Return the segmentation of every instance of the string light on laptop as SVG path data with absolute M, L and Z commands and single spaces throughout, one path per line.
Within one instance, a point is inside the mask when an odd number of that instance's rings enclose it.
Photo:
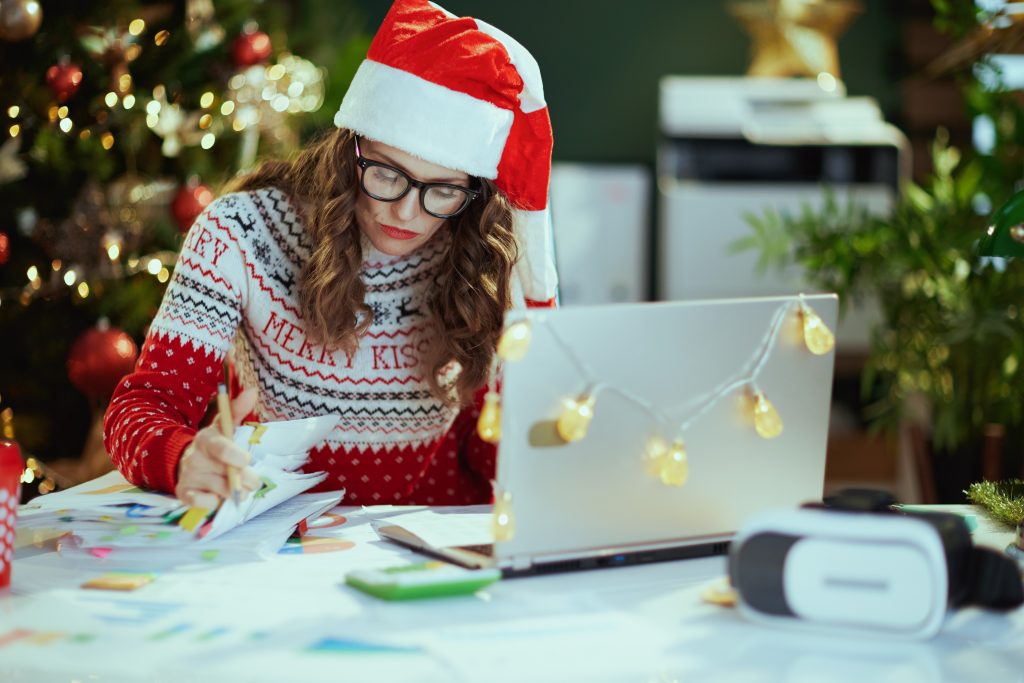
M 563 409 L 556 423 L 556 429 L 558 433 L 565 441 L 570 443 L 584 439 L 593 417 L 593 410 L 596 400 L 595 392 L 584 392 L 580 397 L 565 399 Z
M 645 469 L 649 475 L 659 479 L 666 485 L 681 486 L 685 484 L 688 479 L 689 473 L 688 461 L 684 442 L 681 438 L 675 439 L 670 448 L 663 438 L 655 436 L 648 441 L 645 457 Z
M 497 345 L 496 358 L 492 365 L 490 386 L 484 397 L 484 402 L 477 424 L 477 430 L 481 440 L 493 444 L 500 442 L 501 430 L 501 419 L 500 396 L 496 389 L 495 382 L 497 375 L 498 360 L 515 362 L 522 359 L 527 353 L 532 336 L 532 329 L 529 320 L 519 320 L 509 325 L 503 332 Z
M 740 390 L 746 390 L 755 432 L 764 439 L 774 439 L 783 432 L 783 420 L 757 381 L 772 352 L 786 322 L 795 306 L 800 319 L 803 341 L 809 351 L 816 355 L 824 355 L 835 347 L 835 335 L 800 295 L 799 299 L 785 302 L 775 312 L 765 335 L 752 356 L 739 372 L 739 377 L 729 379 L 684 406 L 665 411 L 628 391 L 598 380 L 589 367 L 541 313 L 531 320 L 547 331 L 572 363 L 586 383 L 586 390 L 575 398 L 565 398 L 555 424 L 557 434 L 568 444 L 584 439 L 593 420 L 598 396 L 605 391 L 611 391 L 642 408 L 666 431 L 675 425 L 675 436 L 670 446 L 660 435 L 650 438 L 643 453 L 644 470 L 667 486 L 683 486 L 689 478 L 689 468 L 684 436 L 690 426 L 726 397 Z M 524 357 L 532 337 L 531 321 L 522 320 L 509 324 L 499 341 L 497 356 L 503 360 L 517 360 Z M 492 387 L 485 397 L 485 402 L 478 424 L 478 432 L 483 440 L 496 444 L 500 436 L 500 411 L 498 394 Z M 681 422 L 670 418 L 668 413 L 689 415 Z
M 512 494 L 508 491 L 500 489 L 496 483 L 492 482 L 496 493 L 494 509 L 492 515 L 492 533 L 495 541 L 507 541 L 512 539 L 515 533 L 515 520 L 512 507 Z
M 831 351 L 835 343 L 835 338 L 833 333 L 815 312 L 801 299 L 799 304 L 802 321 L 804 339 L 808 349 L 816 355 L 823 355 Z
M 500 396 L 496 391 L 490 390 L 485 394 L 484 403 L 477 424 L 477 430 L 481 439 L 487 443 L 495 444 L 499 442 L 501 437 L 501 423 Z
M 502 334 L 497 345 L 497 354 L 503 361 L 519 361 L 525 356 L 532 338 L 532 329 L 528 320 L 519 320 L 508 326 Z
M 780 435 L 783 430 L 783 424 L 781 418 L 771 402 L 767 398 L 762 390 L 752 386 L 755 429 L 760 436 L 766 439 L 771 439 Z

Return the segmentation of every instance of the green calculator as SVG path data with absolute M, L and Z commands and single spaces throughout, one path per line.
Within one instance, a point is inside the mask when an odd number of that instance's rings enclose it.
M 385 600 L 406 600 L 471 594 L 501 578 L 501 571 L 497 569 L 469 569 L 438 561 L 428 561 L 422 563 L 370 570 L 357 570 L 346 574 L 345 583 L 361 591 Z

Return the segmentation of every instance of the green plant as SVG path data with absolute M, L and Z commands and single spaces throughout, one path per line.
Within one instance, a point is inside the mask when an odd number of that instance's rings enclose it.
M 1024 321 L 1018 308 L 1024 304 L 1024 264 L 977 256 L 975 245 L 987 222 L 973 207 L 980 190 L 982 167 L 977 161 L 964 162 L 941 130 L 933 145 L 934 174 L 923 184 L 906 183 L 890 216 L 872 215 L 852 199 L 842 206 L 830 189 L 820 212 L 805 205 L 797 215 L 771 211 L 759 216 L 747 216 L 753 233 L 733 245 L 735 249 L 760 249 L 762 268 L 797 263 L 812 286 L 839 294 L 842 309 L 857 301 L 873 296 L 881 307 L 881 320 L 874 330 L 862 382 L 863 395 L 870 400 L 866 411 L 873 428 L 894 430 L 906 416 L 911 397 L 924 397 L 930 409 L 933 447 L 948 451 L 981 437 L 985 426 L 995 422 L 1012 430 L 1023 425 L 1021 366 L 1024 355 Z
M 1013 527 L 1024 521 L 1024 482 L 1019 479 L 1012 479 L 998 482 L 983 481 L 972 484 L 967 492 L 967 498 L 973 503 L 984 506 L 994 519 L 1008 526 Z

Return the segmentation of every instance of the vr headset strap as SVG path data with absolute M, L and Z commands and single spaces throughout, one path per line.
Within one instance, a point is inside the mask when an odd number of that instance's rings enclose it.
M 950 607 L 959 607 L 971 605 L 1000 610 L 1010 610 L 1024 604 L 1024 587 L 1017 562 L 1012 558 L 994 549 L 974 546 L 970 539 L 970 533 L 961 517 L 948 513 L 908 513 L 931 524 L 939 534 L 946 548 L 950 574 Z M 809 506 L 848 512 L 894 514 L 892 506 L 896 504 L 896 499 L 886 492 L 870 489 L 844 489 L 834 496 L 827 497 L 822 506 L 814 505 Z
M 1010 610 L 1024 604 L 1024 590 L 1017 562 L 1012 558 L 993 549 L 974 546 L 971 550 L 967 575 L 968 594 L 965 604 L 972 604 L 998 610 Z

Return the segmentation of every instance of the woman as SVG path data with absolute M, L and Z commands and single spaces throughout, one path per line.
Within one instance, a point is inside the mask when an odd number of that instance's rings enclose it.
M 397 0 L 385 18 L 334 119 L 338 129 L 309 146 L 294 162 L 268 162 L 207 208 L 189 232 L 160 309 L 150 329 L 135 370 L 118 386 L 105 417 L 105 441 L 115 463 L 129 481 L 174 493 L 186 503 L 211 509 L 228 495 L 227 467 L 242 467 L 241 486 L 247 492 L 259 485 L 242 452 L 212 426 L 198 428 L 223 376 L 222 365 L 229 351 L 243 391 L 232 400 L 235 419 L 281 420 L 337 413 L 341 424 L 323 445 L 311 450 L 305 470 L 329 473 L 320 489 L 346 488 L 346 503 L 464 504 L 490 501 L 495 449 L 476 435 L 479 398 L 490 377 L 495 346 L 506 309 L 524 305 L 554 305 L 556 286 L 546 202 L 551 150 L 551 129 L 536 62 L 522 46 L 484 22 L 456 17 L 423 0 Z

